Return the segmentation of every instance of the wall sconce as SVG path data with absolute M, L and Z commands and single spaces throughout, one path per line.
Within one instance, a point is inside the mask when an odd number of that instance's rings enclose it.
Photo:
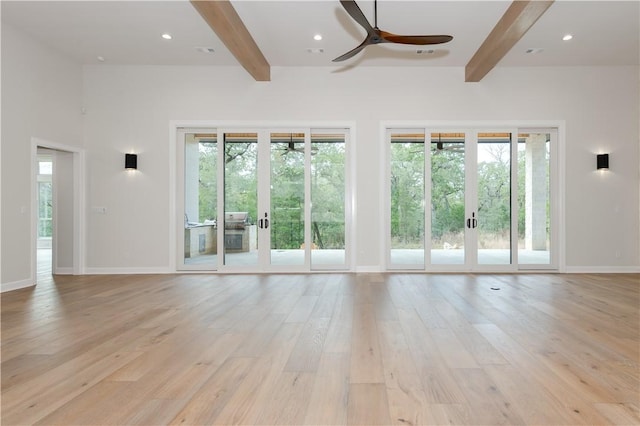
M 597 170 L 608 170 L 609 168 L 609 154 L 598 154 L 597 157 Z
M 125 155 L 125 169 L 132 170 L 138 169 L 137 168 L 137 154 L 133 154 L 127 153 Z

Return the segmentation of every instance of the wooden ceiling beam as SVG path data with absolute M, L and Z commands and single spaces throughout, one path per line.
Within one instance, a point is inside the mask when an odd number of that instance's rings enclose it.
M 497 64 L 524 35 L 531 27 L 554 2 L 554 0 L 516 0 L 512 3 L 465 67 L 465 82 L 478 82 L 490 71 L 494 68 Z
M 238 61 L 253 77 L 257 81 L 270 81 L 270 66 L 231 3 L 230 0 L 191 0 L 191 3 Z

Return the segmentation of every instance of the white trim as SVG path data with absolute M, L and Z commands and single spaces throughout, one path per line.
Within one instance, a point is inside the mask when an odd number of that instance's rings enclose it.
M 345 228 L 347 253 L 345 270 L 335 270 L 348 272 L 354 269 L 357 250 L 356 228 L 354 224 L 356 219 L 356 190 L 355 186 L 356 178 L 355 155 L 355 121 L 234 121 L 198 120 L 169 120 L 169 127 L 169 176 L 170 180 L 169 213 L 170 217 L 169 236 L 170 261 L 169 270 L 176 273 L 188 272 L 193 269 L 185 270 L 179 269 L 179 245 L 176 226 L 180 226 L 176 213 L 178 206 L 177 188 L 178 156 L 177 148 L 178 142 L 178 130 L 183 129 L 193 130 L 200 129 L 214 130 L 220 134 L 232 129 L 253 130 L 258 131 L 276 129 L 305 129 L 309 132 L 313 129 L 345 129 L 345 140 L 347 161 L 345 165 L 346 190 L 350 196 L 346 201 L 347 214 Z M 231 268 L 223 267 L 220 256 L 217 271 L 209 269 L 203 272 L 215 273 L 220 272 L 228 273 L 236 271 Z M 317 270 L 309 267 L 308 271 L 290 271 L 294 273 L 311 273 Z M 250 271 L 244 269 L 238 273 L 261 273 L 264 271 Z M 281 273 L 268 268 L 263 272 L 276 273 Z M 222 186 L 223 180 L 219 175 L 218 184 Z M 222 157 L 222 150 L 218 153 Z M 222 202 L 221 198 L 217 201 Z
M 24 288 L 33 287 L 35 286 L 35 282 L 31 279 L 23 279 L 25 280 L 20 280 L 12 282 L 4 283 L 0 284 L 0 293 L 16 290 Z
M 640 273 L 640 266 L 566 266 L 564 273 L 601 273 L 605 274 L 620 273 Z
M 85 230 L 86 217 L 85 200 L 85 153 L 84 149 L 39 138 L 32 136 L 31 141 L 30 200 L 31 209 L 30 232 L 30 260 L 31 268 L 29 281 L 36 282 L 37 272 L 37 246 L 36 242 L 37 234 L 37 212 L 36 197 L 37 175 L 37 151 L 39 147 L 73 154 L 73 212 L 74 216 L 73 227 L 73 263 L 72 270 L 74 275 L 81 275 L 85 273 L 85 245 L 86 241 Z
M 167 267 L 141 267 L 143 268 L 135 267 L 88 267 L 85 271 L 86 275 L 115 275 L 130 274 L 134 275 L 143 274 L 170 274 L 175 273 Z M 178 272 L 182 273 L 183 271 Z
M 383 120 L 380 123 L 380 139 L 384 145 L 380 150 L 382 156 L 380 164 L 385 176 L 385 180 L 389 181 L 389 157 L 387 129 L 425 128 L 425 135 L 437 128 L 460 129 L 477 133 L 485 130 L 508 129 L 515 133 L 516 143 L 518 133 L 524 129 L 548 130 L 553 131 L 557 139 L 556 143 L 551 146 L 551 170 L 556 173 L 555 181 L 551 175 L 551 195 L 555 209 L 552 215 L 555 232 L 552 244 L 556 253 L 547 272 L 565 272 L 565 252 L 566 248 L 565 221 L 565 180 L 566 169 L 565 165 L 566 147 L 565 130 L 566 124 L 564 120 L 439 120 L 434 121 L 424 120 L 411 120 L 407 121 Z M 394 272 L 398 270 L 390 268 L 388 253 L 390 245 L 389 240 L 389 218 L 386 206 L 389 196 L 388 182 L 384 182 L 384 195 L 380 203 L 380 216 L 385 222 L 381 227 L 383 246 L 380 252 L 381 264 L 385 271 Z M 514 262 L 507 270 L 497 267 L 494 272 L 509 272 L 514 274 L 519 266 Z M 438 272 L 441 268 L 434 268 L 430 264 L 425 273 Z M 485 272 L 483 267 L 476 266 L 476 271 Z M 517 243 L 512 243 L 512 250 L 517 251 Z M 473 272 L 473 268 L 469 270 L 459 270 L 459 272 Z M 523 272 L 530 271 L 524 267 Z M 512 214 L 512 222 L 516 219 Z M 514 184 L 512 179 L 512 189 Z
M 383 265 L 365 265 L 363 266 L 358 266 L 356 267 L 354 272 L 357 273 L 380 273 L 385 272 L 382 266 Z M 389 272 L 400 273 L 404 273 L 404 271 L 387 271 Z M 420 272 L 424 273 L 424 270 Z
M 169 253 L 169 270 L 177 272 L 177 266 L 178 262 L 176 257 L 178 252 L 177 245 L 178 244 L 176 235 L 177 227 L 177 215 L 176 211 L 177 205 L 176 197 L 177 185 L 176 175 L 177 161 L 177 147 L 178 127 L 171 120 L 169 127 L 169 184 L 169 225 L 168 229 Z
M 78 274 L 74 274 L 74 268 L 72 267 L 55 267 L 53 271 L 53 274 L 58 275 L 76 275 Z
M 566 149 L 565 122 L 561 121 L 555 126 L 557 129 L 556 141 L 557 151 L 556 161 L 554 166 L 557 176 L 557 184 L 553 186 L 551 194 L 556 196 L 556 209 L 553 216 L 556 225 L 555 232 L 555 238 L 557 254 L 556 257 L 557 267 L 560 272 L 565 272 L 567 267 L 566 264 L 566 233 L 565 229 L 566 217 L 566 197 L 565 193 L 566 187 Z M 552 156 L 551 161 L 554 161 Z
M 348 191 L 351 197 L 346 199 L 346 208 L 349 216 L 345 217 L 346 222 L 345 227 L 345 248 L 347 251 L 347 257 L 345 257 L 345 267 L 347 271 L 352 271 L 356 268 L 357 262 L 356 254 L 358 249 L 357 229 L 355 225 L 357 216 L 357 169 L 356 165 L 357 137 L 356 125 L 354 121 L 342 122 L 338 127 L 346 128 L 345 141 L 345 153 L 346 157 L 345 168 L 345 191 Z

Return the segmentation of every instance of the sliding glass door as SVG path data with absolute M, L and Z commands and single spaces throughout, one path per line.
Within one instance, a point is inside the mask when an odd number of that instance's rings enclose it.
M 347 215 L 349 211 L 347 192 L 346 165 L 347 132 L 343 129 L 217 129 L 195 130 L 181 129 L 178 133 L 178 160 L 180 164 L 178 202 L 184 208 L 184 223 L 178 226 L 179 253 L 178 269 L 190 270 L 261 271 L 306 271 L 316 269 L 346 269 L 348 256 Z
M 500 128 L 479 130 L 447 128 L 439 129 L 414 128 L 387 130 L 388 163 L 387 186 L 388 253 L 387 260 L 388 269 L 448 271 L 511 271 L 520 268 L 554 268 L 551 253 L 550 179 L 549 144 L 551 133 L 520 132 L 516 129 Z

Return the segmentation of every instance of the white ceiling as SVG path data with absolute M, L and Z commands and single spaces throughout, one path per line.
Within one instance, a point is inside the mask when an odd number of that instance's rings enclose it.
M 295 0 L 283 1 L 261 0 L 232 0 L 234 6 L 271 66 L 465 66 L 509 5 L 510 1 L 481 1 L 379 0 L 378 5 L 378 26 L 383 30 L 399 34 L 451 34 L 455 40 L 446 44 L 427 47 L 435 51 L 430 54 L 417 54 L 418 46 L 380 45 L 367 47 L 364 52 L 345 62 L 334 64 L 331 60 L 358 45 L 364 37 L 364 30 L 346 14 L 338 0 Z M 2 0 L 2 25 L 8 24 L 29 34 L 34 38 L 83 64 L 98 64 L 97 56 L 103 56 L 105 64 L 172 65 L 238 65 L 233 57 L 188 1 L 10 1 Z M 557 0 L 497 66 L 635 65 L 640 64 L 640 1 L 579 1 Z M 359 4 L 365 15 L 373 22 L 373 1 L 359 0 Z M 196 47 L 214 48 L 214 53 L 197 52 Z M 561 38 L 566 33 L 574 34 L 573 40 L 564 43 Z M 542 53 L 526 54 L 528 48 L 542 48 Z M 173 35 L 172 41 L 163 40 L 160 35 L 166 32 Z M 318 54 L 308 53 L 309 48 L 321 48 L 325 52 Z M 323 40 L 315 41 L 312 36 L 317 33 L 323 34 Z

